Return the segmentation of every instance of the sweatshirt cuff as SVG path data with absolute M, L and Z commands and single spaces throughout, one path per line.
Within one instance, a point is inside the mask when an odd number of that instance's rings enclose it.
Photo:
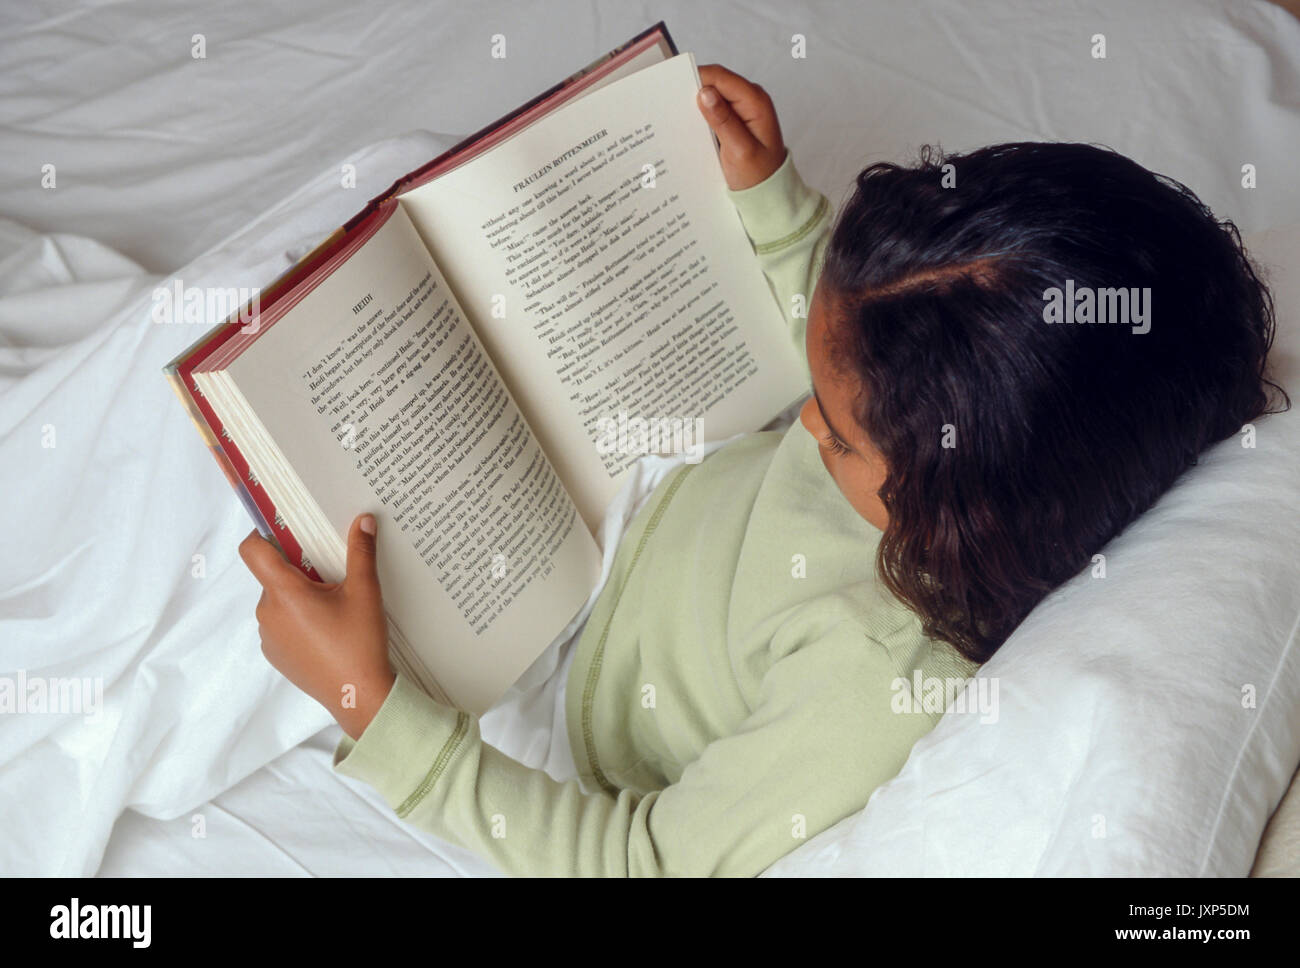
M 780 167 L 762 182 L 741 190 L 728 190 L 728 194 L 738 210 L 743 224 L 757 252 L 782 248 L 797 241 L 817 224 L 829 204 L 823 195 L 806 184 L 794 166 L 792 152 L 787 148 L 785 157 Z
M 438 703 L 399 672 L 385 701 L 357 741 L 345 734 L 336 747 L 332 764 L 334 771 L 365 782 L 379 792 L 399 816 L 403 816 L 429 791 L 444 772 L 469 731 L 469 713 Z

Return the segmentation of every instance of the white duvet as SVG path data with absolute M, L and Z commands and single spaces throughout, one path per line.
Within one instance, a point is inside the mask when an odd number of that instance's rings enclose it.
M 492 86 L 468 94 L 448 80 L 482 70 L 465 48 L 479 16 L 459 7 L 403 6 L 380 20 L 341 0 L 304 9 L 230 5 L 205 23 L 216 53 L 205 75 L 186 62 L 194 12 L 151 1 L 72 14 L 26 6 L 0 44 L 0 302 L 0 487 L 6 510 L 0 572 L 0 677 L 103 683 L 98 716 L 45 713 L 0 716 L 0 873 L 490 873 L 478 860 L 402 825 L 371 793 L 330 773 L 327 760 L 338 732 L 323 711 L 277 675 L 261 656 L 251 609 L 259 591 L 234 550 L 251 525 L 161 377 L 158 368 L 199 335 L 195 326 L 154 326 L 147 317 L 153 287 L 178 274 L 186 285 L 261 286 L 388 184 L 459 138 L 415 133 L 351 152 L 360 131 L 430 127 L 465 133 L 576 66 L 573 50 L 602 50 L 647 24 L 639 7 L 574 38 L 571 25 L 592 23 L 590 4 L 575 5 L 571 16 L 507 14 L 513 37 L 543 36 L 562 20 L 570 25 L 502 102 Z M 751 74 L 777 95 L 786 136 L 806 177 L 836 201 L 869 144 L 875 156 L 903 160 L 923 140 L 953 148 L 1028 137 L 1103 141 L 1188 183 L 1247 232 L 1300 219 L 1294 160 L 1300 150 L 1300 25 L 1262 3 L 1060 4 L 1003 1 L 974 8 L 954 1 L 920 5 L 844 5 L 791 28 L 783 4 L 753 4 L 744 15 L 785 37 L 797 26 L 813 39 L 817 65 L 771 65 L 772 36 L 725 28 L 735 9 L 704 16 L 697 4 L 667 3 L 658 8 L 682 48 Z M 1238 785 L 1195 817 L 1198 849 L 1184 857 L 1141 825 L 1155 847 L 1122 852 L 1115 837 L 1073 855 L 1046 821 L 984 855 L 966 849 L 978 839 L 935 836 L 934 827 L 962 815 L 960 787 L 945 798 L 940 769 L 962 761 L 955 724 L 938 728 L 867 810 L 789 860 L 784 873 L 895 872 L 908 857 L 926 872 L 1026 873 L 1150 864 L 1151 873 L 1236 872 L 1297 759 L 1296 734 L 1272 725 L 1295 715 L 1296 650 L 1281 645 L 1249 674 L 1272 668 L 1270 723 L 1228 763 Z M 1084 733 L 1066 735 L 1052 796 L 1029 775 L 1007 786 L 1030 818 L 1038 795 L 1053 819 L 1092 823 L 1089 802 L 1062 800 L 1073 777 L 1106 775 Z M 547 708 L 520 700 L 528 714 L 485 723 L 484 733 L 540 764 L 550 756 Z M 1070 54 L 1097 29 L 1107 31 L 1112 56 L 1102 65 Z M 42 164 L 57 164 L 61 187 L 51 194 L 37 188 Z M 1244 161 L 1258 167 L 1260 190 L 1243 195 L 1238 176 Z M 1269 587 L 1251 606 L 1259 616 L 1287 592 Z M 358 189 L 338 189 L 341 162 L 356 165 Z M 1294 642 L 1294 626 L 1262 629 L 1279 643 Z M 306 188 L 249 222 L 291 184 Z
M 202 805 L 311 737 L 304 750 L 320 753 L 340 735 L 327 714 L 268 665 L 260 651 L 252 607 L 260 592 L 235 550 L 252 525 L 163 379 L 160 367 L 203 332 L 203 326 L 155 323 L 151 311 L 155 287 L 171 285 L 92 240 L 74 236 L 40 236 L 6 219 L 0 225 L 0 327 L 22 345 L 0 355 L 5 419 L 17 418 L 0 443 L 0 477 L 6 494 L 25 494 L 22 533 L 3 563 L 0 635 L 6 644 L 4 677 L 19 687 L 40 679 L 55 693 L 69 683 L 92 683 L 73 712 L 28 710 L 0 721 L 0 830 L 23 834 L 0 837 L 0 873 L 94 873 L 121 811 L 178 824 L 147 826 L 150 841 L 178 832 L 223 873 L 263 869 L 264 855 L 235 867 L 239 852 L 194 835 L 193 816 L 219 821 L 222 812 Z M 349 212 L 331 214 L 325 199 L 335 182 L 332 172 L 317 179 L 262 220 L 177 276 L 188 286 L 256 284 L 273 277 Z M 522 695 L 557 666 L 560 647 L 578 633 L 591 602 L 484 723 L 484 735 L 523 760 L 549 751 L 553 711 Z M 606 575 L 624 525 L 675 460 L 650 458 L 610 507 L 602 533 Z M 443 150 L 445 141 L 415 133 L 362 153 L 376 170 L 403 172 Z M 345 790 L 323 755 L 309 758 L 327 797 Z M 452 846 L 427 837 L 437 859 L 442 848 L 478 874 L 492 871 Z M 321 844 L 324 851 L 351 849 L 334 838 Z M 300 829 L 301 818 L 285 815 L 286 829 Z M 273 773 L 244 787 L 258 792 Z
M 160 279 L 92 239 L 63 235 L 41 236 L 5 219 L 0 225 L 0 330 L 8 337 L 0 356 L 0 490 L 9 500 L 7 552 L 0 563 L 0 632 L 5 676 L 48 679 L 91 677 L 102 682 L 102 708 L 93 716 L 31 713 L 0 718 L 0 872 L 93 874 L 118 814 L 129 806 L 148 816 L 169 817 L 206 801 L 331 723 L 327 713 L 271 669 L 261 654 L 250 604 L 257 600 L 256 585 L 234 550 L 252 526 L 161 375 L 160 367 L 203 332 L 201 327 L 151 322 L 152 291 Z M 185 271 L 186 285 L 213 285 L 209 270 L 235 285 L 262 285 L 349 214 L 345 197 L 330 205 L 322 188 L 333 176 L 316 181 L 270 219 L 214 260 L 199 260 Z M 440 151 L 444 143 L 424 134 L 362 153 L 396 169 L 413 167 Z M 358 191 L 380 187 L 373 176 Z

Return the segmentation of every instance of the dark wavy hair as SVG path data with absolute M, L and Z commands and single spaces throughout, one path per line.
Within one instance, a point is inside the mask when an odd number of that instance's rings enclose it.
M 913 168 L 878 162 L 863 170 L 832 228 L 820 279 L 828 310 L 828 338 L 835 367 L 859 381 L 855 419 L 888 463 L 880 498 L 890 517 L 876 559 L 881 580 L 922 620 L 927 636 L 952 643 L 967 658 L 984 663 L 1047 593 L 1091 563 L 1092 556 L 1155 502 L 1205 449 L 1269 410 L 1274 390 L 1290 406 L 1286 393 L 1264 375 L 1275 328 L 1271 295 L 1248 259 L 1234 224 L 1218 220 L 1188 188 L 1109 149 L 1076 143 L 1008 143 L 950 156 L 926 145 Z M 1069 281 L 1077 288 L 1150 287 L 1150 327 L 1045 322 L 1046 292 Z

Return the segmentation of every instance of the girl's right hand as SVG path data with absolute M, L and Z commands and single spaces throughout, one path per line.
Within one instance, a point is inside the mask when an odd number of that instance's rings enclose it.
M 697 99 L 700 109 L 719 141 L 719 156 L 725 179 L 730 189 L 739 190 L 757 185 L 776 171 L 784 162 L 786 153 L 774 107 L 768 94 L 759 86 L 717 64 L 698 66 L 702 86 Z M 714 96 L 714 104 L 706 103 L 711 92 Z

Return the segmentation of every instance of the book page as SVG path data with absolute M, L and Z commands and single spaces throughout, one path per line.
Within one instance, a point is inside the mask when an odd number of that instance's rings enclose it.
M 400 206 L 372 238 L 231 364 L 226 372 L 337 535 L 345 536 L 355 515 L 368 511 L 376 514 L 378 566 L 384 603 L 391 619 L 458 707 L 478 712 L 505 691 L 582 606 L 600 572 L 601 556 L 559 480 Z M 331 574 L 315 563 L 327 581 L 343 577 Z
M 398 198 L 449 281 L 589 525 L 595 527 L 632 464 L 658 440 L 660 450 L 677 450 L 756 429 L 809 391 L 781 310 L 776 304 L 725 185 L 711 131 L 695 103 L 699 77 L 691 54 L 682 54 L 629 75 L 566 105 L 480 157 Z

